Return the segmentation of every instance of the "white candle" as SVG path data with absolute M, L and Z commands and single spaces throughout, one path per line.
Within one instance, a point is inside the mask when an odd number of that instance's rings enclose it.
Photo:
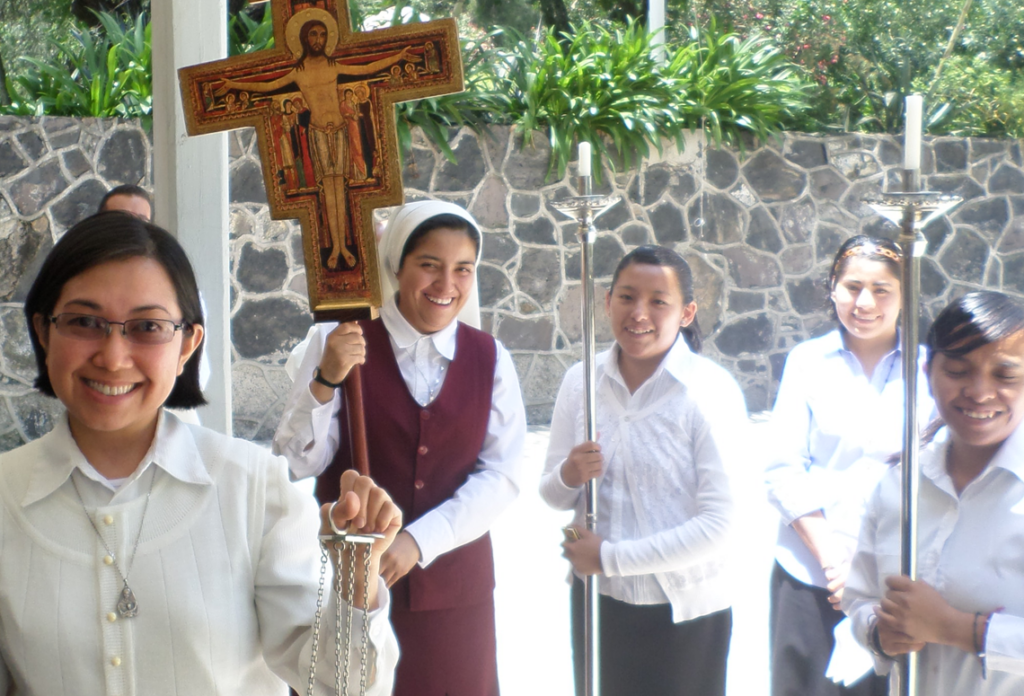
M 584 141 L 579 143 L 578 152 L 578 176 L 583 177 L 587 177 L 591 176 L 591 168 L 592 156 L 591 143 Z
M 907 95 L 905 102 L 905 130 L 904 153 L 904 169 L 920 169 L 923 100 L 921 95 L 917 94 Z

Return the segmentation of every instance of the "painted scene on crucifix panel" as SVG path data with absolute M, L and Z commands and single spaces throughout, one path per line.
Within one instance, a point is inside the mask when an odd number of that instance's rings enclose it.
M 351 297 L 367 285 L 367 273 L 377 276 L 361 262 L 367 251 L 365 239 L 372 239 L 370 208 L 401 202 L 399 155 L 394 135 L 392 103 L 439 92 L 454 79 L 450 58 L 453 47 L 446 34 L 426 25 L 418 34 L 414 26 L 360 35 L 340 31 L 333 2 L 294 3 L 283 18 L 286 49 L 228 59 L 215 73 L 194 76 L 191 85 L 196 121 L 205 132 L 244 125 L 256 126 L 260 139 L 265 179 L 275 217 L 308 217 L 314 246 L 313 263 L 319 296 L 341 293 Z M 356 37 L 373 36 L 373 40 L 352 40 Z

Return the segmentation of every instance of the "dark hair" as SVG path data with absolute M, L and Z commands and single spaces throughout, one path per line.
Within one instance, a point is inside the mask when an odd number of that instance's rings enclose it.
M 611 287 L 613 292 L 621 272 L 630 265 L 643 264 L 671 268 L 675 273 L 684 304 L 688 304 L 694 301 L 692 272 L 687 262 L 676 252 L 665 247 L 653 245 L 644 245 L 636 248 L 624 256 L 614 271 Z M 699 354 L 702 349 L 702 338 L 700 328 L 695 315 L 693 321 L 688 325 L 680 328 L 680 332 L 688 345 L 693 352 Z
M 444 228 L 465 233 L 474 243 L 477 256 L 479 254 L 481 238 L 479 230 L 463 217 L 449 213 L 443 213 L 431 217 L 419 224 L 408 237 L 403 247 L 399 263 L 400 270 L 407 255 L 413 252 L 430 232 L 440 228 Z
M 120 195 L 141 198 L 146 201 L 152 210 L 153 202 L 150 193 L 145 189 L 140 186 L 132 184 L 122 184 L 111 189 L 104 195 L 98 207 L 97 212 L 104 212 L 107 204 L 112 197 Z
M 960 358 L 975 350 L 1008 337 L 1024 330 L 1024 309 L 1019 302 L 1004 294 L 992 291 L 981 291 L 968 293 L 953 301 L 938 314 L 928 332 L 926 342 L 929 360 L 937 353 L 953 358 Z
M 45 351 L 35 329 L 34 316 L 50 317 L 66 283 L 73 278 L 102 264 L 140 257 L 152 259 L 162 265 L 171 280 L 187 331 L 204 322 L 195 276 L 185 252 L 174 237 L 161 228 L 123 211 L 109 211 L 96 214 L 80 222 L 64 234 L 47 256 L 26 297 L 24 309 L 39 373 L 35 387 L 48 396 L 56 396 L 48 375 Z M 174 408 L 194 408 L 206 404 L 199 383 L 199 366 L 203 347 L 200 343 L 177 378 L 165 405 Z
M 834 302 L 831 295 L 836 285 L 845 272 L 850 260 L 857 258 L 862 258 L 885 264 L 893 275 L 899 280 L 901 276 L 901 252 L 899 248 L 892 240 L 864 235 L 857 235 L 845 241 L 836 253 L 826 281 L 826 295 L 829 307 L 829 316 L 834 320 L 838 319 Z

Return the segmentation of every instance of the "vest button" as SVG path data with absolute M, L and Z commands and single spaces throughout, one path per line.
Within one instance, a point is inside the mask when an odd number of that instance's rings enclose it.
M 421 445 L 417 450 L 420 455 L 425 455 L 427 454 L 429 450 L 427 446 L 423 445 Z
M 414 484 L 414 487 L 418 490 L 420 490 L 424 488 L 425 484 L 422 480 L 416 480 Z
M 431 415 L 429 410 L 423 409 L 425 410 L 422 410 L 420 415 L 422 420 L 426 421 L 430 419 Z

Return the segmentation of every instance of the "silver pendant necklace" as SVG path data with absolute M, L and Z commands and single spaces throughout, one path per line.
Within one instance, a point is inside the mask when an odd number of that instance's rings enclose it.
M 123 586 L 116 606 L 119 616 L 126 619 L 135 617 L 138 613 L 138 607 L 136 598 L 128 583 L 128 579 L 141 538 L 141 534 L 154 485 L 157 472 L 154 469 L 140 522 L 140 527 L 136 536 L 132 551 L 124 571 L 121 568 L 116 556 L 107 545 L 93 518 L 89 513 L 73 475 L 71 477 L 72 483 L 86 516 L 105 550 L 106 550 L 123 582 Z
M 446 371 L 447 365 L 442 364 L 436 377 L 432 384 L 425 371 L 420 367 L 419 354 L 419 346 L 417 346 L 413 358 L 413 365 L 419 379 L 427 389 L 426 401 L 421 405 L 425 406 L 432 403 L 439 390 Z M 430 358 L 428 356 L 427 360 L 428 370 Z M 420 339 L 422 341 L 429 338 L 425 337 Z M 414 392 L 414 399 L 417 397 Z

